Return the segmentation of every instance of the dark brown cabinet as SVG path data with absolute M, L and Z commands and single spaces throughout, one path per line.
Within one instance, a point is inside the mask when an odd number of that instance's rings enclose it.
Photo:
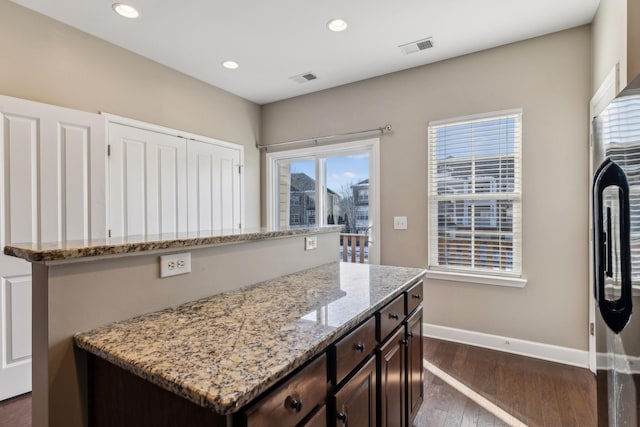
M 406 387 L 407 393 L 406 397 L 407 407 L 407 425 L 411 426 L 414 419 L 423 401 L 423 368 L 422 364 L 423 358 L 423 345 L 422 341 L 423 329 L 423 317 L 422 306 L 408 318 L 406 327 L 407 333 L 407 345 Z
M 406 379 L 406 357 L 405 352 L 407 341 L 405 337 L 405 328 L 400 328 L 393 335 L 380 349 L 378 358 L 379 366 L 379 427 L 404 427 L 406 419 L 405 401 L 406 391 L 405 387 Z
M 333 395 L 333 408 L 335 408 L 335 418 L 329 422 L 329 426 L 370 427 L 376 427 L 376 400 L 377 392 L 376 369 L 376 357 L 374 355 Z
M 326 353 L 322 355 L 296 373 L 291 378 L 259 400 L 244 412 L 244 424 L 248 427 L 270 427 L 293 426 L 299 423 L 319 405 L 324 403 L 327 393 L 327 362 Z

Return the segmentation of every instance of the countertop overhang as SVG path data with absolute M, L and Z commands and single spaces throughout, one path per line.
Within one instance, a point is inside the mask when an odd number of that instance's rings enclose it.
M 4 247 L 4 254 L 20 258 L 33 263 L 42 263 L 64 261 L 76 261 L 89 258 L 111 256 L 120 256 L 138 254 L 153 251 L 206 247 L 281 238 L 306 235 L 330 233 L 340 231 L 344 226 L 333 226 L 271 229 L 265 228 L 233 230 L 202 231 L 195 233 L 170 233 L 159 235 L 115 237 L 111 238 L 88 240 L 70 240 L 62 242 L 44 243 L 21 243 L 11 244 Z
M 222 415 L 236 412 L 298 367 L 322 352 L 326 347 L 418 281 L 425 273 L 424 269 L 335 262 L 243 288 L 77 334 L 73 337 L 77 346 L 165 389 Z

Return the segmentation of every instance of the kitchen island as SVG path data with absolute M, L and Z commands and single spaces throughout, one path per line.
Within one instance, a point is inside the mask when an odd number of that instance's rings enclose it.
M 353 331 L 393 301 L 402 301 L 388 317 L 396 320 L 389 332 L 401 326 L 405 316 L 416 310 L 422 300 L 421 279 L 425 271 L 420 269 L 334 262 L 193 302 L 76 334 L 75 345 L 100 358 L 93 360 L 89 371 L 96 372 L 91 383 L 94 400 L 90 409 L 91 425 L 107 425 L 127 419 L 130 425 L 139 425 L 154 414 L 141 414 L 150 403 L 143 398 L 147 392 L 137 389 L 136 394 L 126 395 L 128 387 L 121 386 L 132 380 L 113 367 L 119 368 L 193 403 L 196 411 L 196 406 L 207 408 L 219 425 L 246 425 L 248 416 L 242 412 L 263 393 L 309 361 L 320 356 L 342 337 Z M 173 416 L 183 420 L 187 415 L 172 410 L 166 413 L 164 405 L 157 405 L 154 410 L 163 421 Z M 306 407 L 300 418 L 317 406 L 323 406 L 325 397 L 321 396 Z M 364 359 L 376 348 L 375 344 L 363 350 L 353 350 Z M 336 370 L 336 357 L 329 352 L 329 371 Z M 326 368 L 321 370 L 319 384 L 327 384 Z M 277 418 L 278 425 L 287 425 L 286 418 Z M 372 330 L 371 336 L 361 338 L 376 343 Z M 292 417 L 302 411 L 291 407 Z M 205 425 L 217 425 L 213 420 Z M 115 366 L 104 366 L 105 361 Z M 263 414 L 262 425 L 267 425 Z M 337 378 L 335 386 L 343 379 Z M 95 401 L 105 399 L 112 402 Z M 409 289 L 415 289 L 405 296 Z
M 5 247 L 5 254 L 17 256 L 32 263 L 32 276 L 33 426 L 74 427 L 88 426 L 87 375 L 87 359 L 85 353 L 73 347 L 73 333 L 168 308 L 331 262 L 338 256 L 339 226 L 303 229 L 226 231 L 193 235 L 172 235 L 119 238 L 112 238 L 102 241 L 65 242 L 52 244 L 15 244 Z M 160 278 L 160 255 L 190 253 L 191 273 Z M 308 236 L 317 239 L 316 250 L 305 250 L 305 240 Z

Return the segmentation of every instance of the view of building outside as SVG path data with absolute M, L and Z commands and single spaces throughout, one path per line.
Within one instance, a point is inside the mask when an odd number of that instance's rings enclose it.
M 324 158 L 326 190 L 322 196 L 324 203 L 323 220 L 317 218 L 316 160 L 283 160 L 278 162 L 278 222 L 279 226 L 298 227 L 306 227 L 321 224 L 344 225 L 343 233 L 354 234 L 368 234 L 369 228 L 369 154 L 350 155 Z M 366 256 L 369 247 L 364 247 Z M 355 250 L 360 251 L 360 246 Z
M 437 258 L 431 261 L 440 266 L 456 266 L 467 268 L 507 271 L 514 271 L 514 234 L 520 218 L 520 207 L 519 190 L 516 184 L 519 174 L 515 146 L 519 129 L 512 117 L 439 126 L 432 130 L 431 141 L 435 143 L 435 157 L 430 165 L 432 169 L 430 195 L 432 206 L 437 202 Z

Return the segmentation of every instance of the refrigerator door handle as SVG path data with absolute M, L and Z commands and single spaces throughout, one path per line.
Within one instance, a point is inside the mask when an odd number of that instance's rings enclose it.
M 624 171 L 608 157 L 599 167 L 594 177 L 593 190 L 594 251 L 595 259 L 594 266 L 595 270 L 594 275 L 595 281 L 594 286 L 595 298 L 597 302 L 603 319 L 610 329 L 617 334 L 625 327 L 629 320 L 632 311 L 631 284 L 630 223 L 629 185 Z M 619 299 L 613 300 L 607 300 L 605 296 L 605 276 L 613 278 L 612 253 L 614 245 L 611 223 L 611 210 L 607 207 L 607 233 L 604 229 L 604 193 L 605 189 L 612 186 L 618 189 L 620 252 L 620 271 L 621 295 Z

